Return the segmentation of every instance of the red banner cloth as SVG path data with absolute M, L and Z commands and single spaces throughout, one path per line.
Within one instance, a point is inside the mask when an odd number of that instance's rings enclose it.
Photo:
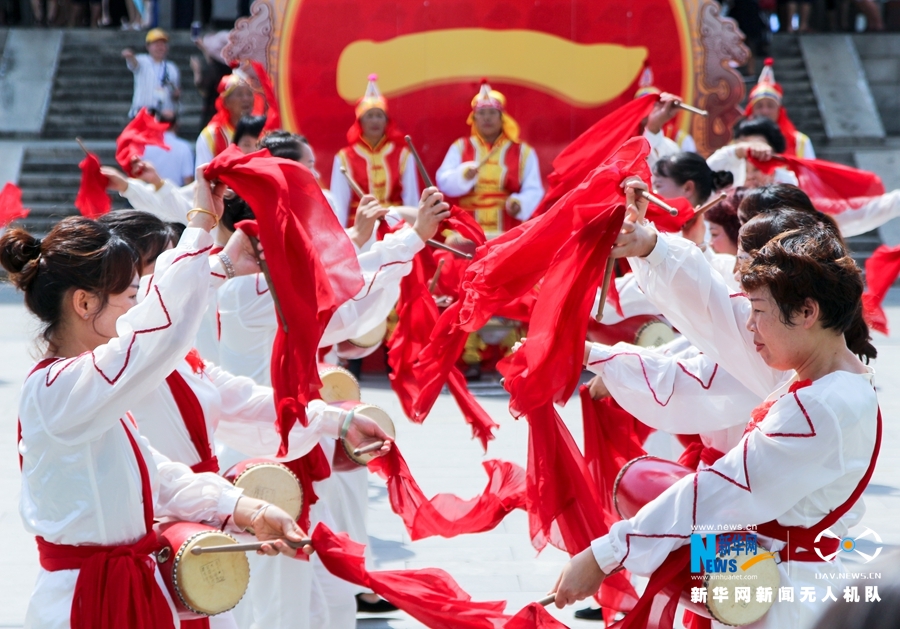
M 641 121 L 646 118 L 659 98 L 659 94 L 648 94 L 630 102 L 602 118 L 567 146 L 553 161 L 554 170 L 549 174 L 547 191 L 533 214 L 534 218 L 546 212 L 567 193 L 584 180 L 592 170 L 607 160 L 629 139 L 639 134 Z
M 364 284 L 354 247 L 331 210 L 311 172 L 297 162 L 273 157 L 265 150 L 244 156 L 236 146 L 231 146 L 214 158 L 207 168 L 205 177 L 223 181 L 249 204 L 255 215 L 262 247 L 285 320 L 280 321 L 273 347 L 271 371 L 277 414 L 276 424 L 283 440 L 278 455 L 283 457 L 288 451 L 288 435 L 296 421 L 306 424 L 305 408 L 309 401 L 317 398 L 321 383 L 317 370 L 318 345 L 325 328 L 338 306 L 354 296 Z M 331 467 L 319 446 L 301 460 L 310 478 L 300 480 L 309 492 L 300 521 L 301 527 L 308 527 L 308 506 L 317 500 L 310 482 L 328 477 Z
M 777 156 L 771 160 L 762 162 L 751 157 L 749 159 L 756 167 L 769 174 L 779 167 L 786 167 L 797 175 L 799 188 L 809 196 L 818 210 L 828 214 L 838 214 L 849 209 L 859 209 L 874 196 L 879 196 L 885 194 L 885 188 L 880 178 L 874 173 L 822 160 L 800 158 L 788 156 Z
M 75 201 L 75 206 L 83 216 L 93 219 L 109 212 L 111 208 L 111 200 L 106 190 L 109 180 L 100 170 L 101 165 L 98 157 L 92 153 L 88 153 L 84 159 L 78 164 L 81 171 L 81 183 Z
M 428 413 L 416 413 L 416 403 L 420 395 L 420 389 L 413 366 L 422 349 L 428 342 L 432 330 L 438 318 L 438 309 L 427 287 L 437 269 L 430 249 L 424 249 L 413 259 L 413 271 L 401 280 L 401 294 L 397 306 L 398 323 L 388 342 L 388 362 L 391 368 L 389 380 L 402 405 L 405 414 L 414 422 L 421 423 Z M 488 441 L 494 439 L 493 430 L 498 426 L 477 402 L 467 388 L 464 377 L 454 365 L 448 376 L 450 391 L 473 431 L 473 436 L 477 436 L 486 452 Z
M 116 142 L 116 161 L 129 177 L 135 176 L 132 167 L 133 158 L 141 158 L 147 145 L 159 146 L 165 150 L 171 150 L 165 143 L 163 134 L 169 127 L 169 123 L 159 122 L 142 108 L 121 132 Z
M 20 188 L 11 182 L 7 182 L 0 193 L 0 228 L 6 227 L 14 220 L 25 217 L 29 214 L 30 210 L 24 208 L 21 200 L 22 196 L 22 192 Z
M 262 64 L 255 60 L 249 60 L 258 79 L 264 95 L 267 107 L 266 114 L 266 120 L 263 132 L 282 129 L 282 125 L 279 105 L 275 90 L 270 78 Z
M 393 511 L 401 517 L 413 541 L 434 536 L 450 538 L 463 534 L 479 533 L 493 529 L 514 509 L 525 509 L 525 470 L 513 463 L 497 460 L 488 460 L 481 463 L 490 478 L 482 494 L 467 501 L 452 494 L 438 494 L 430 499 L 426 498 L 411 473 L 398 448 L 394 446 L 387 455 L 372 460 L 368 466 L 370 471 L 376 473 L 387 481 L 388 493 Z
M 532 603 L 513 617 L 504 614 L 506 601 L 475 602 L 444 570 L 431 568 L 412 570 L 368 571 L 365 567 L 364 546 L 353 541 L 345 534 L 336 534 L 321 522 L 313 532 L 312 543 L 318 556 L 328 571 L 340 578 L 373 591 L 431 629 L 565 629 L 565 625 L 553 619 L 545 609 Z
M 867 291 L 862 295 L 864 317 L 869 326 L 873 329 L 885 335 L 889 334 L 888 320 L 882 308 L 882 303 L 888 291 L 900 274 L 900 246 L 891 248 L 886 245 L 880 245 L 865 263 Z

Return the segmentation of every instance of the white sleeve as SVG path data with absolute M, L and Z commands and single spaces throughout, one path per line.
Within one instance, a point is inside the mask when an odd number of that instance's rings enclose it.
M 243 491 L 216 474 L 210 473 L 195 474 L 187 465 L 172 461 L 151 447 L 144 437 L 140 437 L 143 443 L 151 452 L 156 468 L 157 493 L 154 514 L 158 517 L 169 517 L 184 521 L 197 522 L 205 522 L 218 527 L 222 526 L 234 512 L 237 502 Z
M 333 206 L 341 227 L 345 227 L 348 225 L 350 204 L 353 193 L 345 176 L 340 170 L 342 163 L 339 154 L 336 154 L 334 159 L 330 187 L 330 191 L 334 201 Z
M 196 158 L 195 161 L 195 168 L 208 163 L 212 161 L 213 157 L 212 152 L 206 139 L 201 132 L 196 142 L 195 149 Z
M 403 172 L 402 183 L 402 200 L 404 205 L 412 207 L 418 207 L 420 199 L 419 181 L 415 161 L 410 153 L 407 157 Z
M 802 136 L 804 144 L 802 156 L 805 159 L 816 159 L 816 154 L 812 143 L 808 136 L 804 135 Z
M 413 257 L 426 246 L 412 227 L 405 227 L 399 231 L 388 235 L 381 241 L 375 242 L 367 252 L 359 255 L 358 259 L 363 272 L 364 286 L 356 295 L 338 308 L 327 326 L 320 343 L 322 347 L 335 344 L 367 333 L 385 320 L 395 305 L 399 296 L 401 279 L 411 272 Z
M 747 424 L 752 410 L 762 402 L 762 398 L 749 391 L 738 381 L 703 354 L 692 352 L 690 356 L 672 356 L 663 354 L 656 348 L 645 348 L 623 343 L 610 346 L 594 343 L 586 367 L 592 372 L 601 376 L 605 385 L 616 402 L 641 422 L 653 428 L 672 434 L 688 434 L 705 433 Z
M 845 474 L 840 424 L 832 410 L 801 389 L 802 408 L 792 395 L 786 395 L 775 403 L 762 423 L 709 469 L 684 477 L 638 512 L 634 518 L 613 524 L 608 535 L 593 541 L 592 550 L 600 566 L 606 573 L 621 565 L 637 574 L 647 575 L 660 566 L 670 552 L 688 543 L 694 525 L 700 530 L 724 530 L 718 527 L 741 527 L 768 522 L 781 516 L 809 494 L 828 485 Z M 810 434 L 810 421 L 807 416 L 812 418 L 816 429 Z M 810 438 L 795 438 L 799 433 Z
M 157 261 L 157 271 L 148 296 L 118 319 L 116 325 L 117 337 L 89 352 L 52 364 L 47 371 L 47 383 L 54 388 L 53 395 L 35 396 L 32 401 L 43 428 L 51 438 L 68 445 L 90 441 L 106 431 L 124 415 L 134 401 L 161 384 L 190 350 L 206 306 L 205 302 L 210 281 L 209 251 L 212 247 L 212 238 L 202 229 L 188 228 L 177 248 L 163 253 Z
M 751 305 L 746 295 L 731 293 L 721 275 L 713 269 L 698 246 L 682 238 L 659 233 L 656 246 L 647 258 L 629 258 L 629 262 L 643 291 L 671 323 L 677 329 L 714 362 L 720 365 L 756 394 L 764 398 L 786 378 L 786 374 L 768 366 L 756 351 L 752 336 L 746 327 Z
M 338 438 L 344 412 L 340 409 L 328 406 L 320 400 L 313 401 L 307 409 L 308 426 L 296 422 L 289 435 L 289 450 L 283 458 L 276 456 L 282 440 L 276 426 L 276 410 L 272 388 L 256 384 L 252 379 L 231 374 L 207 362 L 205 372 L 220 393 L 221 401 L 219 421 L 215 431 L 216 440 L 249 456 L 258 456 L 283 461 L 289 461 L 305 455 L 324 437 Z
M 605 325 L 613 325 L 631 317 L 643 315 L 660 315 L 660 310 L 642 291 L 633 273 L 629 273 L 621 277 L 614 278 L 614 280 L 619 298 L 619 304 L 624 314 L 620 315 L 609 297 L 603 307 L 601 322 Z M 597 289 L 591 312 L 594 317 L 598 311 L 601 289 Z
M 676 143 L 665 136 L 663 131 L 652 133 L 645 129 L 643 135 L 650 145 L 650 151 L 647 158 L 648 165 L 652 170 L 658 160 L 681 151 Z
M 744 186 L 746 179 L 746 160 L 736 157 L 734 145 L 728 145 L 717 150 L 707 159 L 707 163 L 711 170 L 716 171 L 728 171 L 733 175 L 735 187 Z
M 686 152 L 692 152 L 697 153 L 697 147 L 694 138 L 690 135 L 686 135 L 682 141 L 680 147 L 681 151 Z
M 137 179 L 129 178 L 126 190 L 120 194 L 128 200 L 135 209 L 150 213 L 167 222 L 187 223 L 186 213 L 192 208 L 184 206 L 182 197 L 177 192 L 178 188 L 168 180 L 164 180 L 163 186 L 157 191 L 152 185 Z
M 475 185 L 477 177 L 467 180 L 463 175 L 465 167 L 457 143 L 453 143 L 448 150 L 443 161 L 436 174 L 436 183 L 438 188 L 444 193 L 452 197 L 460 197 L 471 191 Z
M 842 235 L 846 238 L 862 234 L 877 228 L 896 217 L 900 216 L 900 188 L 875 198 L 858 209 L 848 209 L 838 214 L 830 214 L 837 224 Z
M 524 222 L 528 220 L 532 215 L 538 204 L 544 195 L 544 189 L 541 180 L 540 169 L 538 159 L 536 153 L 533 148 L 527 147 L 530 149 L 525 162 L 522 186 L 520 192 L 509 195 L 510 197 L 518 200 L 521 206 L 521 212 L 516 218 Z

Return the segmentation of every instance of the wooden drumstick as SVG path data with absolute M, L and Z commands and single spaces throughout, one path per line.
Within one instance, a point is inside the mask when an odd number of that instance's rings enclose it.
M 405 140 L 416 163 L 419 172 L 424 182 L 426 187 L 434 187 L 434 184 L 427 172 L 410 136 L 406 134 Z
M 385 442 L 383 441 L 379 441 L 363 447 L 354 449 L 353 452 L 354 456 L 359 456 L 380 450 L 384 446 Z
M 339 167 L 341 172 L 345 177 L 349 185 L 354 192 L 361 198 L 365 195 L 365 193 L 356 181 L 352 177 L 345 167 L 343 165 Z
M 249 235 L 249 239 L 260 267 L 265 279 L 273 300 L 278 316 L 282 323 L 283 331 L 288 334 L 288 326 L 269 271 L 266 261 L 260 257 L 259 240 Z
M 199 547 L 195 547 L 191 549 L 191 554 L 196 555 L 214 553 L 237 552 L 256 551 L 261 549 L 264 544 L 271 544 L 278 540 L 270 540 L 265 542 L 256 542 L 239 544 Z M 285 539 L 282 539 L 288 546 L 294 549 L 298 549 L 311 544 L 311 539 L 304 539 L 297 542 Z
M 75 140 L 78 144 L 85 154 L 86 156 L 90 154 L 87 148 L 80 137 L 76 137 Z
M 452 253 L 457 256 L 469 260 L 473 259 L 473 255 L 454 248 L 445 244 L 435 240 L 430 239 L 426 241 L 429 246 L 436 248 L 445 250 Z
M 647 200 L 665 210 L 672 216 L 678 216 L 679 211 L 658 197 L 647 191 L 640 190 L 636 190 L 636 192 L 640 192 Z
M 495 152 L 499 146 L 498 144 L 495 144 L 483 159 L 475 165 L 475 170 L 478 170 L 486 164 Z
M 684 103 L 680 101 L 676 101 L 675 106 L 685 110 L 692 113 L 706 117 L 708 115 L 708 111 L 700 109 Z
M 552 593 L 537 601 L 538 604 L 545 607 L 555 602 L 556 597 L 556 593 Z
M 719 203 L 723 200 L 727 198 L 727 193 L 722 192 L 719 196 L 703 205 L 695 208 L 695 217 L 701 215 L 705 212 L 713 207 Z
M 607 298 L 614 271 L 615 259 L 611 257 L 609 257 L 606 265 L 598 308 L 595 318 L 599 323 L 602 318 L 604 308 Z
M 428 290 L 430 294 L 433 294 L 436 289 L 445 261 L 444 259 L 440 259 L 438 263 L 436 271 L 432 279 L 429 284 Z

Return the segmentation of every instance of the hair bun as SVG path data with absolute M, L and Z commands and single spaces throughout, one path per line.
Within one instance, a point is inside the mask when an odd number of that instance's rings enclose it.
M 713 171 L 712 175 L 713 187 L 713 191 L 718 191 L 728 187 L 734 184 L 734 179 L 733 174 L 729 171 Z
M 8 230 L 0 239 L 0 265 L 10 273 L 11 279 L 16 286 L 23 290 L 30 284 L 37 272 L 37 264 L 28 264 L 37 260 L 41 253 L 41 241 L 22 229 L 17 229 Z

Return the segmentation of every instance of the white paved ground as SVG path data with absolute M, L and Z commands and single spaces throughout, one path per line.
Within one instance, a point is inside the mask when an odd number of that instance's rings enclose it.
M 372 477 L 370 485 L 371 504 L 370 529 L 377 569 L 439 567 L 449 571 L 476 600 L 508 600 L 510 613 L 543 596 L 552 585 L 567 557 L 550 547 L 537 557 L 529 543 L 525 513 L 513 513 L 494 531 L 447 540 L 439 538 L 411 542 L 399 518 L 391 512 L 382 481 Z M 442 396 L 431 416 L 422 427 L 403 421 L 399 405 L 384 382 L 364 379 L 363 398 L 388 410 L 397 421 L 398 442 L 411 469 L 427 495 L 451 491 L 463 497 L 472 497 L 483 489 L 486 479 L 480 464 L 484 458 L 501 458 L 525 465 L 527 428 L 524 421 L 515 421 L 508 415 L 504 398 L 480 398 L 485 407 L 502 426 L 485 457 L 479 443 L 470 439 L 470 432 L 449 396 Z M 23 531 L 17 511 L 19 485 L 15 438 L 16 411 L 20 386 L 32 360 L 34 328 L 22 305 L 8 290 L 0 290 L 0 436 L 0 510 L 0 628 L 21 627 L 38 566 L 33 539 Z M 895 291 L 889 298 L 894 338 L 877 337 L 876 342 L 881 356 L 875 364 L 885 429 L 883 449 L 873 482 L 865 495 L 868 511 L 863 523 L 878 532 L 888 546 L 900 546 L 900 427 L 896 419 L 900 416 L 900 292 Z M 400 613 L 385 617 L 360 619 L 358 627 L 368 629 L 410 629 L 422 626 Z M 580 415 L 576 399 L 562 413 L 577 439 L 581 440 Z M 570 609 L 557 614 L 569 627 L 600 627 L 600 623 L 574 621 Z M 667 445 L 657 441 L 658 449 Z

